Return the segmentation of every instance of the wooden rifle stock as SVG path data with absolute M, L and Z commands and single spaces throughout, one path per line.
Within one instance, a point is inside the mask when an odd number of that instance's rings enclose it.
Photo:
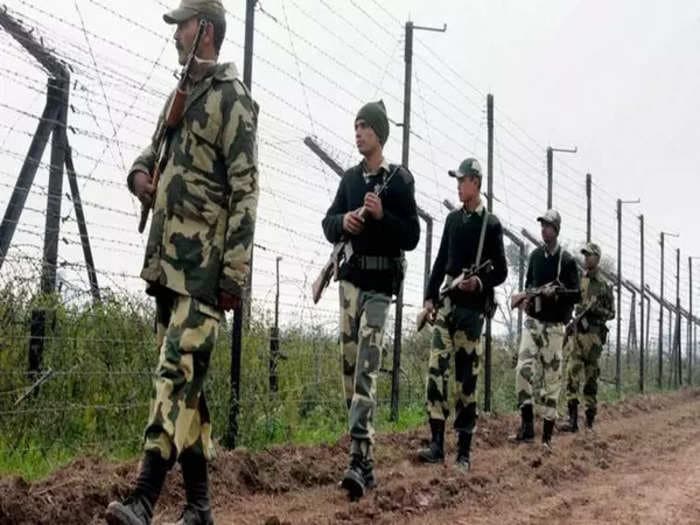
M 568 296 L 580 293 L 580 289 L 569 289 L 556 282 L 551 282 L 539 287 L 527 289 L 511 296 L 511 310 L 517 307 L 526 299 L 539 298 L 547 292 L 557 296 Z
M 195 61 L 196 52 L 202 37 L 206 29 L 207 21 L 201 18 L 198 31 L 195 37 L 191 51 L 181 73 L 175 92 L 171 100 L 163 122 L 158 130 L 155 142 L 157 157 L 151 175 L 152 185 L 154 189 L 150 205 L 142 204 L 138 230 L 139 234 L 143 232 L 151 209 L 155 204 L 160 175 L 165 168 L 168 159 L 172 132 L 180 123 L 182 119 L 188 94 L 187 89 L 187 82 Z

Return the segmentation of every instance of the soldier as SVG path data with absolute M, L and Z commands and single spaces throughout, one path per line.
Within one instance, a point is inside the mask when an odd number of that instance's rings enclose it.
M 359 111 L 355 120 L 355 136 L 357 148 L 363 159 L 358 165 L 347 170 L 342 178 L 334 200 L 322 222 L 325 237 L 333 244 L 344 238 L 350 238 L 353 255 L 339 270 L 341 348 L 345 397 L 349 413 L 349 431 L 351 436 L 350 463 L 340 483 L 352 500 L 357 499 L 376 484 L 373 471 L 372 447 L 374 434 L 373 419 L 376 408 L 376 382 L 380 364 L 384 327 L 392 295 L 398 293 L 404 274 L 403 251 L 414 250 L 419 240 L 420 231 L 414 192 L 414 180 L 409 171 L 401 166 L 388 164 L 383 155 L 383 147 L 389 135 L 389 125 L 383 101 L 366 103 Z
M 601 254 L 599 246 L 589 242 L 581 251 L 584 256 L 585 273 L 581 281 L 581 303 L 576 306 L 575 315 L 567 341 L 569 361 L 566 373 L 566 385 L 569 421 L 561 427 L 561 431 L 578 432 L 578 411 L 581 376 L 583 376 L 583 398 L 585 406 L 586 428 L 592 430 L 596 412 L 597 381 L 600 373 L 599 360 L 607 335 L 607 328 L 605 323 L 615 318 L 615 310 L 612 286 L 602 277 L 598 267 Z
M 532 442 L 534 438 L 534 403 L 540 407 L 544 418 L 542 440 L 546 449 L 551 449 L 552 434 L 557 413 L 557 403 L 561 387 L 561 368 L 564 327 L 569 320 L 574 306 L 580 298 L 578 269 L 572 256 L 559 245 L 558 240 L 561 224 L 561 217 L 557 211 L 551 209 L 537 219 L 541 224 L 541 233 L 544 245 L 535 249 L 530 256 L 526 278 L 526 290 L 538 290 L 533 293 L 523 292 L 513 297 L 513 304 L 523 308 L 527 314 L 516 366 L 516 388 L 517 400 L 521 415 L 521 425 L 516 435 L 510 437 L 515 443 Z
M 425 462 L 436 463 L 444 461 L 444 443 L 445 421 L 449 414 L 448 387 L 450 361 L 454 356 L 455 368 L 455 414 L 454 427 L 458 437 L 457 466 L 466 471 L 470 466 L 470 449 L 477 418 L 476 388 L 482 357 L 481 333 L 485 317 L 494 306 L 494 288 L 502 283 L 508 274 L 504 248 L 502 227 L 497 217 L 487 212 L 480 198 L 482 171 L 476 159 L 468 158 L 461 163 L 458 169 L 449 171 L 449 175 L 457 179 L 459 198 L 463 205 L 460 209 L 450 212 L 446 220 L 438 254 L 433 267 L 425 297 L 424 308 L 430 316 L 437 316 L 433 329 L 427 384 L 426 407 L 432 436 L 429 448 L 418 450 L 419 458 Z M 461 282 L 452 294 L 446 295 L 441 304 L 439 289 L 444 279 L 446 287 L 464 270 L 490 260 L 492 265 L 491 270 L 483 270 Z
M 141 277 L 146 281 L 148 294 L 156 299 L 156 337 L 160 355 L 155 374 L 155 390 L 144 438 L 144 453 L 135 487 L 126 501 L 110 503 L 105 514 L 108 524 L 133 525 L 149 524 L 167 472 L 176 461 L 180 462 L 185 486 L 186 504 L 178 524 L 213 524 L 208 491 L 207 462 L 213 458 L 212 429 L 203 387 L 224 312 L 238 306 L 248 274 L 258 197 L 258 180 L 256 135 L 258 107 L 240 80 L 232 63 L 216 63 L 226 30 L 225 11 L 220 0 L 182 0 L 179 7 L 163 16 L 166 23 L 177 26 L 174 37 L 180 63 L 185 64 L 201 19 L 206 19 L 207 26 L 197 51 L 183 118 L 173 133 L 169 156 L 156 189 L 150 175 L 156 161 L 155 144 L 149 145 L 135 161 L 127 178 L 128 187 L 146 206 L 155 201 Z

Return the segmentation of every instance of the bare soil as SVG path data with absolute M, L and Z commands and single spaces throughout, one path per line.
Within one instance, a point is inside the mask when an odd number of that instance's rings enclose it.
M 425 430 L 378 436 L 375 457 L 379 486 L 359 502 L 350 502 L 336 484 L 347 462 L 348 439 L 329 446 L 299 447 L 276 447 L 263 452 L 222 451 L 211 467 L 212 493 L 217 523 L 255 524 L 394 523 L 448 524 L 603 523 L 700 523 L 700 390 L 686 390 L 678 393 L 637 397 L 615 405 L 601 405 L 596 433 L 555 434 L 553 452 L 547 454 L 539 443 L 518 446 L 507 442 L 506 436 L 517 427 L 515 415 L 481 418 L 474 449 L 472 470 L 465 475 L 453 468 L 455 442 L 448 439 L 448 462 L 443 466 L 426 466 L 414 461 L 414 451 L 424 444 Z M 94 457 L 79 459 L 40 482 L 28 483 L 19 478 L 0 478 L 0 524 L 103 523 L 102 514 L 109 500 L 126 495 L 136 475 L 137 462 L 116 464 Z M 179 473 L 172 472 L 159 503 L 155 523 L 168 523 L 176 518 L 183 495 Z

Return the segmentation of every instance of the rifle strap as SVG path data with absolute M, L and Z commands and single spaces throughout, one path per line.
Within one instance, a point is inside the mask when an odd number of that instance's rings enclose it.
M 475 263 L 475 267 L 478 267 L 480 265 L 483 251 L 483 247 L 485 238 L 485 234 L 488 220 L 489 212 L 485 207 L 482 220 L 482 224 Z
M 562 262 L 562 257 L 563 249 L 560 244 L 559 249 L 558 263 L 557 270 L 557 276 L 556 278 L 557 282 L 560 282 L 560 278 Z
M 393 169 L 391 164 L 390 167 L 389 165 L 391 171 L 386 179 L 384 179 L 383 183 L 379 189 L 377 193 L 378 196 L 382 196 L 381 195 L 386 189 L 387 188 L 389 183 L 394 176 L 398 171 L 400 167 L 400 165 L 396 164 L 398 165 L 393 165 Z

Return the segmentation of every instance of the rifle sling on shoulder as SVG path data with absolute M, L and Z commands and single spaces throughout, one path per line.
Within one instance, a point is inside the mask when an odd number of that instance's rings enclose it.
M 485 207 L 484 211 L 480 235 L 476 258 L 474 266 L 477 267 L 480 265 L 482 256 L 486 230 L 489 213 Z

